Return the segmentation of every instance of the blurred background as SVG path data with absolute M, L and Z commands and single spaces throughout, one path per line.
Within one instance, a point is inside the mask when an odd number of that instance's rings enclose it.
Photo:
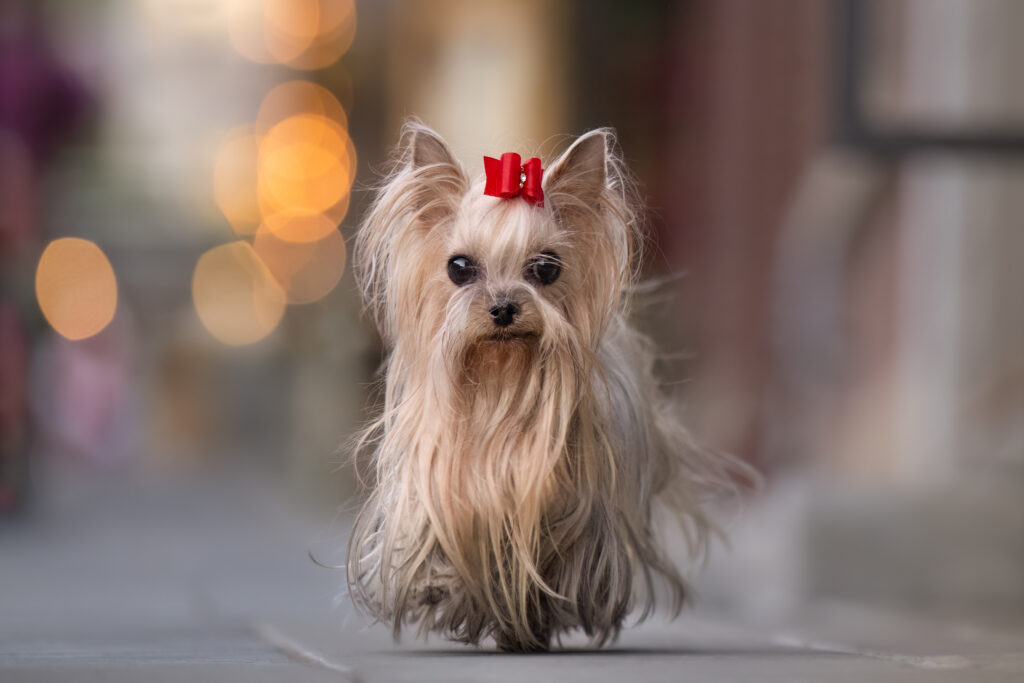
M 765 473 L 765 485 L 723 520 L 733 535 L 732 552 L 718 551 L 695 583 L 706 607 L 757 617 L 835 601 L 1006 623 L 1024 619 L 1024 83 L 1024 4 L 1013 0 L 681 0 L 674 2 L 434 0 L 0 0 L 0 579 L 3 609 L 14 632 L 40 614 L 114 615 L 137 611 L 167 584 L 187 586 L 183 609 L 222 598 L 244 613 L 296 605 L 292 576 L 308 577 L 310 609 L 327 610 L 343 576 L 314 568 L 305 548 L 329 564 L 343 558 L 345 521 L 359 499 L 344 443 L 372 413 L 380 341 L 361 314 L 346 250 L 405 117 L 415 114 L 445 136 L 473 174 L 482 170 L 481 157 L 513 149 L 551 159 L 578 133 L 612 125 L 650 204 L 649 277 L 684 274 L 638 310 L 639 320 L 665 351 L 664 375 L 702 444 L 736 454 Z M 54 585 L 98 598 L 53 597 Z

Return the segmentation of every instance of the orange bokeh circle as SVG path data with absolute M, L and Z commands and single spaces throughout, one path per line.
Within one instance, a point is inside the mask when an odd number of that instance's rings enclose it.
M 355 150 L 346 130 L 332 119 L 314 114 L 300 114 L 286 119 L 273 126 L 261 142 L 258 163 L 258 200 L 265 227 L 281 238 L 290 241 L 314 241 L 322 238 L 345 216 L 355 168 Z M 324 224 L 320 216 L 327 218 L 332 227 L 320 229 Z
M 118 296 L 116 278 L 109 260 L 99 246 L 88 240 L 68 237 L 54 240 L 44 250 L 37 265 L 35 283 L 36 296 L 42 313 L 53 328 L 64 337 L 73 340 L 88 338 L 98 333 L 108 325 L 115 315 Z
M 254 343 L 269 335 L 278 325 L 284 313 L 286 301 L 286 294 L 248 241 L 237 241 L 210 249 L 199 257 L 194 270 L 192 282 L 192 294 L 195 310 L 204 327 L 217 339 L 227 345 L 238 346 Z
M 248 127 L 242 127 L 228 133 L 218 147 L 214 164 L 214 197 L 218 207 L 235 232 L 240 235 L 254 234 L 262 219 L 257 190 L 258 186 L 257 170 L 261 138 Z
M 289 304 L 305 304 L 314 302 L 326 296 L 339 282 L 344 272 L 346 260 L 346 244 L 338 229 L 332 229 L 318 241 L 300 242 L 284 240 L 269 230 L 261 229 L 255 237 L 253 247 L 285 292 Z
M 337 61 L 352 45 L 356 28 L 356 14 L 354 0 L 227 0 L 226 13 L 230 41 L 238 53 L 251 61 L 262 64 L 280 63 L 296 69 L 311 70 L 324 68 Z

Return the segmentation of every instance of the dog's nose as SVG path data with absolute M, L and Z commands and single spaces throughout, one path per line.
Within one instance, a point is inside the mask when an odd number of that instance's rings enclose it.
M 492 306 L 489 310 L 495 325 L 499 327 L 506 327 L 512 324 L 520 311 L 519 307 L 515 303 L 509 302 L 505 302 Z

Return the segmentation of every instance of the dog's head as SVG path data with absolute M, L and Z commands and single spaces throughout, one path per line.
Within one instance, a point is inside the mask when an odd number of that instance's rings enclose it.
M 406 342 L 428 355 L 439 350 L 448 360 L 464 364 L 469 359 L 491 359 L 570 350 L 595 350 L 611 313 L 621 306 L 623 288 L 629 283 L 637 242 L 637 222 L 610 130 L 595 130 L 580 137 L 543 173 L 544 205 L 484 195 L 484 181 L 471 182 L 440 135 L 419 123 L 406 124 L 398 149 L 396 169 L 381 190 L 360 231 L 356 244 L 356 270 L 368 307 L 389 346 Z

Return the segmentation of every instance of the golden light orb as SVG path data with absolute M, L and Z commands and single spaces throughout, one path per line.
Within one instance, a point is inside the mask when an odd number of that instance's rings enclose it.
M 254 240 L 254 249 L 286 293 L 288 304 L 305 304 L 318 301 L 334 289 L 344 273 L 346 262 L 346 244 L 339 230 L 333 228 L 318 241 L 298 242 L 284 240 L 268 229 L 260 229 Z M 321 216 L 320 220 L 330 223 L 328 219 Z
M 194 307 L 202 324 L 217 339 L 226 345 L 239 346 L 254 343 L 269 335 L 278 325 L 284 313 L 286 301 L 286 294 L 250 244 L 244 241 L 237 241 L 210 249 L 200 256 L 193 273 L 192 292 Z
M 227 0 L 226 15 L 230 40 L 237 52 L 250 61 L 262 64 L 283 64 L 292 68 L 309 70 L 323 68 L 337 61 L 350 47 L 354 38 L 356 26 L 355 0 Z
M 265 97 L 259 109 L 256 121 L 256 129 L 264 135 L 277 124 L 291 117 L 304 114 L 323 116 L 333 121 L 345 130 L 348 126 L 347 117 L 344 109 L 337 98 L 324 87 L 306 80 L 290 80 L 275 86 Z
M 116 278 L 109 260 L 99 246 L 88 240 L 68 237 L 54 240 L 43 251 L 36 269 L 35 287 L 37 300 L 45 318 L 58 333 L 71 340 L 85 339 L 102 331 L 114 317 L 118 298 Z
M 265 226 L 281 238 L 290 241 L 315 241 L 324 237 L 343 217 L 348 208 L 349 196 L 355 169 L 354 148 L 346 130 L 330 118 L 314 114 L 300 114 L 286 119 L 275 125 L 262 140 L 259 153 L 258 170 L 258 200 Z M 329 219 L 326 223 L 320 220 L 320 215 Z
M 262 219 L 257 192 L 257 168 L 261 137 L 248 127 L 241 127 L 229 132 L 219 145 L 214 164 L 214 198 L 221 212 L 238 235 L 254 235 Z

